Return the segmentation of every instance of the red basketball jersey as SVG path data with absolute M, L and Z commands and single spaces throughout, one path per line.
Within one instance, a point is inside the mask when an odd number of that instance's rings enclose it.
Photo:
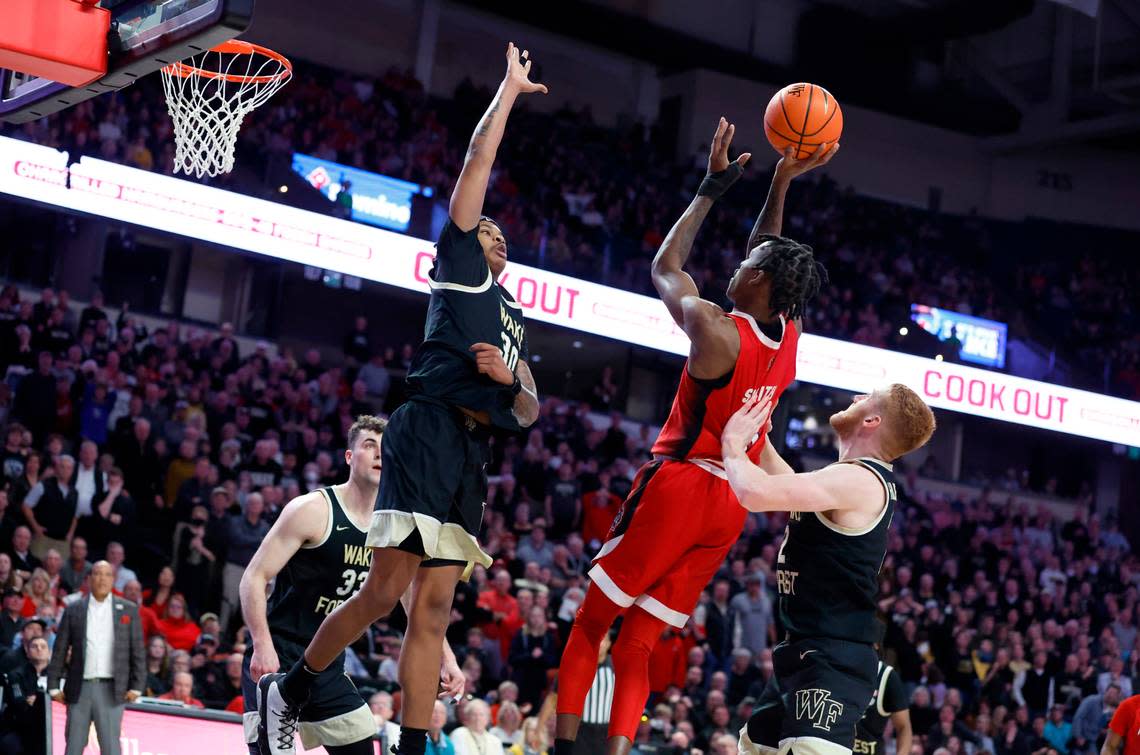
M 670 414 L 652 449 L 652 454 L 680 460 L 706 460 L 722 467 L 721 434 L 729 418 L 746 401 L 771 399 L 775 403 L 795 377 L 798 334 L 795 325 L 781 316 L 784 331 L 781 340 L 775 341 L 763 334 L 754 319 L 746 313 L 735 311 L 729 315 L 736 325 L 740 336 L 740 350 L 735 367 L 730 373 L 718 379 L 704 380 L 693 377 L 685 366 Z M 767 436 L 762 432 L 748 449 L 748 456 L 757 463 Z

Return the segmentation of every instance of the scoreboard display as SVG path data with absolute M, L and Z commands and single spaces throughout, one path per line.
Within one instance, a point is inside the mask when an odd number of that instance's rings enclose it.
M 911 319 L 926 331 L 932 334 L 942 342 L 958 340 L 958 358 L 962 361 L 999 369 L 1003 369 L 1005 365 L 1007 337 L 1007 324 L 919 304 L 911 304 Z

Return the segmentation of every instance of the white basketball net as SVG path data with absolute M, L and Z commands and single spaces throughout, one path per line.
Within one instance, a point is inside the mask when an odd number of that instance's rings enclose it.
M 246 115 L 266 102 L 291 76 L 291 68 L 287 62 L 264 54 L 254 47 L 246 45 L 249 49 L 236 52 L 208 50 L 184 61 L 164 67 L 161 72 L 169 112 L 173 122 L 176 147 L 174 171 L 196 176 L 215 176 L 233 169 L 237 134 Z

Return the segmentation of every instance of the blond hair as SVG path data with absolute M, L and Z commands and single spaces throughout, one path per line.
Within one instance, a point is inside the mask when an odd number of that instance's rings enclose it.
M 882 399 L 883 415 L 889 431 L 883 446 L 884 454 L 890 462 L 919 448 L 929 441 L 936 428 L 936 421 L 932 411 L 916 392 L 904 385 L 896 383 L 889 386 Z

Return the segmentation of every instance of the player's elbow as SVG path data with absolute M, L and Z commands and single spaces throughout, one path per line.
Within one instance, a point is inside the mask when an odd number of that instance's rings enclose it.
M 489 148 L 478 140 L 473 140 L 470 144 L 464 159 L 464 170 L 469 168 L 477 170 L 485 170 L 489 172 L 495 157 L 495 150 Z
M 750 512 L 761 512 L 774 510 L 769 499 L 772 498 L 763 490 L 762 486 L 746 483 L 732 486 L 736 494 L 740 505 Z
M 268 577 L 251 564 L 243 573 L 239 583 L 239 590 L 242 597 L 248 593 L 253 594 L 259 589 L 263 594 L 268 582 Z

